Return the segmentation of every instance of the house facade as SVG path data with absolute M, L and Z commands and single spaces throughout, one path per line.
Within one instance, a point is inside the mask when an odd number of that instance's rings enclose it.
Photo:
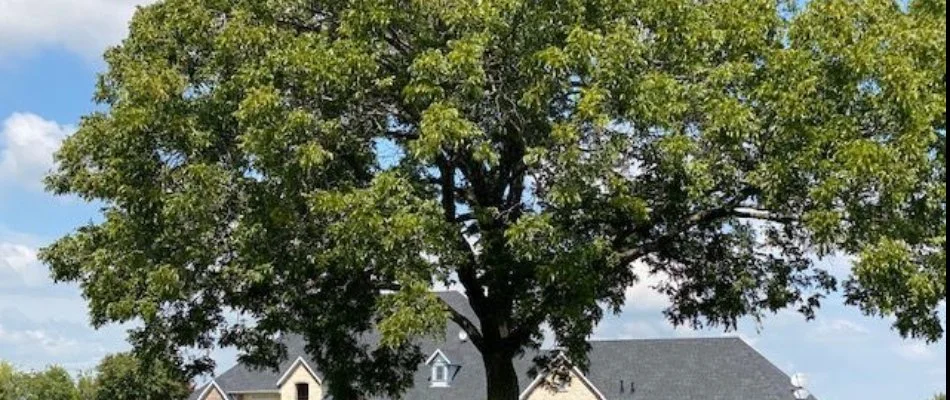
M 527 355 L 514 361 L 520 375 L 521 400 L 794 400 L 790 378 L 750 346 L 738 338 L 592 341 L 588 370 L 570 368 L 571 379 L 553 384 L 548 376 L 529 377 L 533 355 Z M 193 393 L 191 400 L 325 400 L 324 382 L 319 367 L 306 356 L 302 338 L 287 337 L 289 358 L 275 371 L 254 369 L 240 363 Z M 416 372 L 414 385 L 402 397 L 407 400 L 482 400 L 486 399 L 484 371 L 481 356 L 459 326 L 449 323 L 444 340 L 423 342 L 419 345 L 428 356 Z M 463 310 L 474 319 L 465 297 L 455 291 L 439 294 L 457 310 Z

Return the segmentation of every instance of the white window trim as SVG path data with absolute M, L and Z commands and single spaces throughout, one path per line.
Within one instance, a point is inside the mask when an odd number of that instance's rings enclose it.
M 443 388 L 450 387 L 451 375 L 451 362 L 445 354 L 438 348 L 427 360 L 425 364 L 431 367 L 430 383 L 430 387 L 434 387 Z M 443 379 L 438 379 L 437 373 L 440 369 L 443 374 Z
M 450 364 L 451 362 L 445 354 L 439 349 L 437 349 L 427 360 L 425 363 L 426 365 L 430 365 L 436 360 L 440 358 L 447 364 Z
M 441 362 L 432 365 L 431 387 L 449 387 L 449 383 L 450 379 L 449 374 L 449 365 Z M 443 375 L 441 379 L 437 376 L 440 371 Z

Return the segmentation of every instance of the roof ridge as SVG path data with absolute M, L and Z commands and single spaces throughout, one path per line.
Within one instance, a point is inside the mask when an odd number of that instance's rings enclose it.
M 462 291 L 458 290 L 455 290 L 448 289 L 444 290 L 431 290 L 430 293 L 439 294 L 446 294 L 444 293 L 453 294 L 458 294 L 467 297 Z
M 641 338 L 619 339 L 594 339 L 588 340 L 588 343 L 612 343 L 635 342 L 644 342 L 653 341 L 658 342 L 687 341 L 728 341 L 737 340 L 745 342 L 740 336 L 711 336 L 709 337 L 676 338 Z

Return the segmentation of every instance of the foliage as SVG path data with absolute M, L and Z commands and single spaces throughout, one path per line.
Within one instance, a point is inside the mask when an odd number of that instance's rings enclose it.
M 186 399 L 191 392 L 188 379 L 184 377 L 178 369 L 167 365 L 144 363 L 139 359 L 129 354 L 118 354 L 105 357 L 96 368 L 95 384 L 95 396 L 90 399 L 105 400 L 135 400 L 139 399 L 152 400 L 164 399 L 181 400 Z
M 53 366 L 44 371 L 26 374 L 23 378 L 22 382 L 23 400 L 42 400 L 51 399 L 74 400 L 80 400 L 79 393 L 75 386 L 74 382 L 68 372 L 61 367 Z
M 71 377 L 65 369 L 57 366 L 52 366 L 43 371 L 25 372 L 18 371 L 8 363 L 0 361 L 0 400 L 44 400 L 51 399 L 74 400 L 87 400 L 87 398 L 80 397 L 80 393 L 77 389 Z
M 0 399 L 6 400 L 16 398 L 16 394 L 18 393 L 18 384 L 17 382 L 18 374 L 14 367 L 8 363 L 0 361 Z
M 946 400 L 946 394 L 939 394 L 934 397 L 934 400 Z
M 121 353 L 107 356 L 97 366 L 94 374 L 84 374 L 74 380 L 63 367 L 52 366 L 43 371 L 25 372 L 18 371 L 8 363 L 0 361 L 0 400 L 118 400 L 141 399 L 183 400 L 187 398 L 192 391 L 188 381 L 178 369 L 168 365 L 146 363 L 130 354 Z
M 84 373 L 77 378 L 76 387 L 80 399 L 85 400 L 95 400 L 98 392 L 98 384 L 95 375 L 86 374 Z
M 634 263 L 662 278 L 658 288 L 673 301 L 666 314 L 673 323 L 733 328 L 743 316 L 758 319 L 789 306 L 811 318 L 827 292 L 842 288 L 849 302 L 869 314 L 894 317 L 900 335 L 936 340 L 944 335 L 936 306 L 946 298 L 946 0 L 816 0 L 807 2 L 762 0 L 570 0 L 166 0 L 138 10 L 126 41 L 106 54 L 108 66 L 95 92 L 103 110 L 87 116 L 57 154 L 48 189 L 103 204 L 103 218 L 57 241 L 41 253 L 57 280 L 80 282 L 95 324 L 140 321 L 130 338 L 140 356 L 179 360 L 178 349 L 236 345 L 250 362 L 273 366 L 285 353 L 274 334 L 303 333 L 338 399 L 402 392 L 421 358 L 411 339 L 440 331 L 447 317 L 464 327 L 485 357 L 490 399 L 516 399 L 518 384 L 510 359 L 526 347 L 540 346 L 545 325 L 582 365 L 588 336 L 603 314 L 625 304 L 625 289 L 642 277 Z M 473 322 L 425 290 L 435 283 L 462 285 L 479 319 Z M 854 269 L 842 285 L 814 261 L 833 252 L 855 257 Z M 368 346 L 357 338 L 377 326 L 383 333 L 382 346 Z M 212 360 L 200 357 L 187 363 L 192 372 L 210 372 Z M 225 317 L 231 311 L 243 316 L 237 323 Z

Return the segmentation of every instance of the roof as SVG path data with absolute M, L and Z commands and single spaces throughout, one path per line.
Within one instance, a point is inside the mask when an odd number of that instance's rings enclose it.
M 590 354 L 590 369 L 585 376 L 609 399 L 666 400 L 681 399 L 726 400 L 787 400 L 792 398 L 792 387 L 788 376 L 740 338 L 702 338 L 690 339 L 632 340 L 593 342 Z M 625 394 L 620 393 L 620 379 L 627 385 Z M 633 395 L 629 393 L 631 382 L 634 390 Z
M 687 339 L 592 341 L 589 355 L 590 367 L 584 376 L 608 399 L 659 400 L 789 400 L 793 389 L 789 377 L 740 338 L 702 338 Z M 478 400 L 486 398 L 483 361 L 480 354 L 471 342 L 459 340 L 460 327 L 450 321 L 443 340 L 426 339 L 419 343 L 426 360 L 438 350 L 459 369 L 449 387 L 429 387 L 430 371 L 422 364 L 415 376 L 414 386 L 407 391 L 403 398 L 414 400 Z M 298 336 L 287 336 L 289 358 L 281 364 L 280 371 L 258 370 L 239 364 L 215 379 L 216 383 L 228 393 L 276 389 L 275 384 L 283 373 L 301 356 L 320 375 L 320 368 L 305 355 L 303 339 Z M 522 391 L 534 381 L 528 374 L 535 352 L 514 360 Z M 441 292 L 440 296 L 449 304 L 472 319 L 476 319 L 465 297 L 457 292 Z M 626 390 L 621 394 L 621 379 Z M 632 382 L 634 391 L 629 391 Z

